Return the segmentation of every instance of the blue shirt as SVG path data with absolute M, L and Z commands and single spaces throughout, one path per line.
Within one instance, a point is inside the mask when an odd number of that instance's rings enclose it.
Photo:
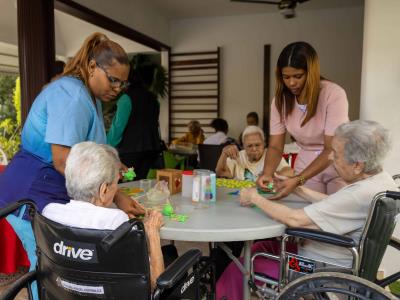
M 94 104 L 88 90 L 82 81 L 78 78 L 67 76 L 59 79 L 49 84 L 36 98 L 31 108 L 23 129 L 21 139 L 23 148 L 43 161 L 48 163 L 52 163 L 51 143 L 71 147 L 77 143 L 85 141 L 93 141 L 97 143 L 106 144 L 106 137 L 100 100 L 96 100 L 96 107 Z

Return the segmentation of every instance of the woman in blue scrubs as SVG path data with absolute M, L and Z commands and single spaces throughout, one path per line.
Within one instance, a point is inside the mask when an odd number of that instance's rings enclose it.
M 23 128 L 20 151 L 16 154 L 0 178 L 0 208 L 20 199 L 28 198 L 35 201 L 40 211 L 50 202 L 67 203 L 69 199 L 65 186 L 64 170 L 65 162 L 71 147 L 75 144 L 84 141 L 92 141 L 102 144 L 106 144 L 106 137 L 101 106 L 101 101 L 108 102 L 112 100 L 128 87 L 129 61 L 127 55 L 120 45 L 108 39 L 104 34 L 95 33 L 87 38 L 77 53 L 66 65 L 62 74 L 45 87 L 35 100 L 31 108 Z M 31 270 L 35 267 L 36 257 L 34 253 L 35 245 L 29 222 L 10 214 L 7 219 L 13 227 L 23 243 L 31 263 Z M 118 191 L 114 199 L 115 204 L 131 216 L 144 213 L 143 207 Z

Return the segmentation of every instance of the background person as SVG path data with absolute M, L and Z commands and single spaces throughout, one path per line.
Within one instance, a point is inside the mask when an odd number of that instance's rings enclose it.
M 388 190 L 398 191 L 396 184 L 390 175 L 382 169 L 382 164 L 390 146 L 388 131 L 376 122 L 359 120 L 340 125 L 336 130 L 332 143 L 332 152 L 330 156 L 339 175 L 348 185 L 329 196 L 302 186 L 296 188 L 295 193 L 311 203 L 302 209 L 296 209 L 290 208 L 276 201 L 271 201 L 260 196 L 255 188 L 241 190 L 240 203 L 245 206 L 256 205 L 271 218 L 290 227 L 299 227 L 316 229 L 350 237 L 358 243 L 369 212 L 371 202 L 377 193 Z M 299 255 L 313 259 L 337 265 L 352 267 L 352 255 L 348 249 L 323 243 L 306 240 L 304 244 L 290 245 L 289 252 L 297 251 Z M 222 275 L 217 284 L 217 300 L 224 296 L 231 300 L 240 300 L 242 295 L 242 274 L 235 264 L 231 263 Z M 273 278 L 278 278 L 279 270 L 279 262 L 265 259 L 255 259 L 255 272 L 261 272 Z M 279 256 L 279 242 L 269 240 L 255 243 L 252 248 L 252 252 L 269 252 Z
M 286 132 L 293 136 L 301 149 L 296 159 L 294 168 L 297 176 L 285 180 L 278 194 L 270 199 L 278 199 L 287 195 L 300 185 L 304 184 L 312 189 L 329 195 L 344 186 L 344 182 L 339 177 L 328 158 L 331 151 L 331 145 L 334 132 L 337 126 L 348 121 L 348 101 L 344 90 L 336 84 L 321 77 L 319 61 L 316 51 L 312 46 L 305 42 L 297 42 L 288 45 L 283 49 L 277 61 L 276 76 L 276 87 L 275 96 L 272 102 L 271 107 L 270 134 L 263 175 L 259 177 L 257 182 L 260 187 L 267 188 L 268 183 L 273 181 L 273 176 L 282 156 Z
M 204 142 L 205 138 L 204 133 L 199 122 L 195 120 L 193 120 L 188 123 L 188 132 L 183 136 L 179 138 L 172 141 L 172 144 L 177 144 L 188 143 L 196 145 L 201 144 Z
M 249 112 L 246 117 L 246 122 L 247 126 L 259 126 L 259 118 L 257 112 Z M 242 147 L 243 147 L 242 137 L 243 131 L 239 136 L 238 142 L 239 140 L 239 146 Z
M 215 131 L 215 133 L 211 135 L 207 138 L 205 139 L 204 144 L 207 144 L 218 145 L 226 143 L 228 141 L 228 137 L 227 135 L 229 128 L 227 121 L 221 118 L 216 118 L 211 121 L 210 125 Z
M 100 145 L 93 142 L 83 142 L 73 146 L 67 159 L 65 170 L 66 186 L 68 193 L 71 198 L 70 202 L 65 204 L 55 203 L 48 204 L 43 210 L 43 216 L 63 225 L 80 228 L 106 230 L 114 230 L 123 223 L 129 220 L 128 214 L 119 209 L 111 208 L 115 194 L 118 190 L 119 171 L 120 163 L 117 151 L 109 145 Z M 150 272 L 151 284 L 154 289 L 156 280 L 163 271 L 164 267 L 163 257 L 161 249 L 159 230 L 164 223 L 161 213 L 152 210 L 144 220 L 145 230 L 149 246 L 150 264 Z
M 159 119 L 160 105 L 155 95 L 148 90 L 147 86 L 150 86 L 153 79 L 154 69 L 150 66 L 146 67 L 142 66 L 137 68 L 135 71 L 131 68 L 129 75 L 129 80 L 131 84 L 125 93 L 119 97 L 117 104 L 117 109 L 110 129 L 107 135 L 107 143 L 117 149 L 122 163 L 129 167 L 133 166 L 136 174 L 136 179 L 142 179 L 147 177 L 149 169 L 154 167 L 160 156 L 161 148 L 161 138 L 159 132 Z

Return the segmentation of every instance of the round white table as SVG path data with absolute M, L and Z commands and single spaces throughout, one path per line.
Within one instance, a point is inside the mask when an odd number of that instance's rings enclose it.
M 179 194 L 176 194 L 171 197 L 171 202 L 177 214 L 184 214 L 188 216 L 186 222 L 181 223 L 165 217 L 165 224 L 161 229 L 160 234 L 162 239 L 182 241 L 214 242 L 245 241 L 244 254 L 244 267 L 247 272 L 243 277 L 244 291 L 243 299 L 250 299 L 250 292 L 247 284 L 249 277 L 251 254 L 251 245 L 253 240 L 269 238 L 282 236 L 286 226 L 271 219 L 259 209 L 255 207 L 252 208 L 240 206 L 239 199 L 239 195 L 229 195 L 236 189 L 217 188 L 217 201 L 206 208 L 198 208 L 192 205 L 191 198 L 183 197 Z M 292 208 L 303 208 L 306 204 L 301 198 L 292 195 L 280 201 Z M 123 184 L 120 186 L 137 186 L 137 182 Z
M 272 237 L 281 236 L 286 226 L 269 218 L 259 209 L 255 207 L 251 208 L 239 206 L 239 195 L 228 195 L 234 189 L 218 188 L 217 193 L 217 200 L 214 204 L 210 204 L 208 208 L 197 208 L 192 205 L 191 198 L 182 197 L 179 193 L 171 197 L 171 202 L 178 214 L 185 214 L 189 217 L 186 222 L 182 223 L 170 220 L 166 217 L 165 225 L 161 230 L 161 238 L 166 239 L 184 241 L 218 242 L 254 240 Z M 283 202 L 293 207 L 304 207 L 304 202 L 294 195 Z

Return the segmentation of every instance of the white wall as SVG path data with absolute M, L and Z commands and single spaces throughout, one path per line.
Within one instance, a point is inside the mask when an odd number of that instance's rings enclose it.
M 400 27 L 400 1 L 396 0 L 366 0 L 365 4 L 364 29 L 364 40 L 362 70 L 362 75 L 360 113 L 360 118 L 374 120 L 379 122 L 391 130 L 393 146 L 388 158 L 385 163 L 385 169 L 392 174 L 400 173 L 400 68 L 400 36 L 398 30 Z M 400 255 L 390 248 L 386 254 L 382 266 L 386 274 L 392 273 L 400 269 Z M 395 236 L 400 237 L 400 226 L 398 225 L 395 231 Z
M 222 46 L 222 77 L 221 81 L 222 95 L 222 117 L 227 119 L 230 124 L 230 136 L 237 137 L 245 124 L 245 116 L 250 111 L 258 111 L 261 117 L 263 109 L 263 52 L 264 44 L 271 44 L 271 64 L 274 69 L 278 55 L 284 46 L 291 42 L 301 40 L 310 42 L 316 49 L 320 56 L 322 72 L 324 76 L 342 85 L 347 92 L 349 101 L 353 103 L 351 114 L 352 118 L 357 118 L 360 89 L 360 84 L 363 20 L 363 7 L 352 7 L 344 9 L 319 10 L 299 11 L 297 18 L 288 20 L 276 13 L 254 15 L 236 16 L 175 20 L 170 23 L 170 39 L 173 52 L 190 51 L 213 50 L 218 46 Z M 273 69 L 271 71 L 271 97 L 274 90 Z
M 170 46 L 169 35 L 169 22 L 162 12 L 159 12 L 151 2 L 146 0 L 131 0 L 127 1 L 123 0 L 104 1 L 92 0 L 75 0 L 80 4 L 136 30 Z M 168 100 L 163 99 L 161 102 L 160 121 L 162 138 L 167 141 L 168 139 Z M 163 53 L 163 65 L 166 66 L 168 60 Z
M 168 20 L 159 12 L 155 8 L 151 3 L 151 1 L 143 0 L 131 0 L 127 1 L 123 0 L 103 1 L 93 0 L 77 0 L 76 2 L 110 18 L 162 42 L 168 45 L 169 43 L 169 27 Z

